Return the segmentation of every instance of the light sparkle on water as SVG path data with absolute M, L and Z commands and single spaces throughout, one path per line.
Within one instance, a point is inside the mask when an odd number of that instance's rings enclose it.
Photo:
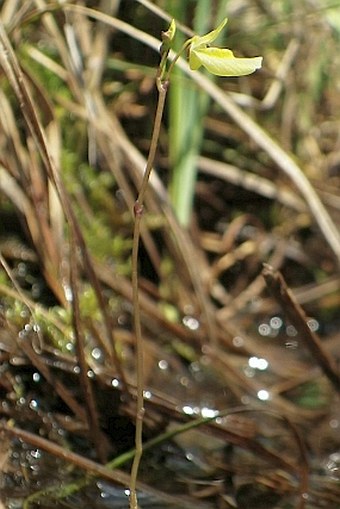
M 259 398 L 262 401 L 266 401 L 270 399 L 270 395 L 268 391 L 263 389 L 259 390 L 257 393 L 258 400 Z
M 251 368 L 261 370 L 259 371 L 264 371 L 268 368 L 269 364 L 267 360 L 263 358 L 259 358 L 254 356 L 252 357 L 250 357 L 248 361 L 248 364 Z

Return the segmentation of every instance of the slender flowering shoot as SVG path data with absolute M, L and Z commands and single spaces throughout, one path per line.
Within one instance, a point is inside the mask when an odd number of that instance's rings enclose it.
M 188 40 L 189 46 L 189 65 L 192 70 L 196 70 L 203 66 L 211 73 L 215 75 L 228 77 L 249 75 L 262 66 L 262 57 L 244 58 L 239 58 L 235 57 L 232 51 L 228 49 L 209 46 L 217 38 L 227 22 L 226 17 L 219 26 L 214 30 L 203 36 L 195 36 Z
M 130 493 L 130 509 L 138 509 L 138 503 L 136 489 L 138 472 L 143 450 L 142 432 L 143 428 L 144 402 L 145 395 L 144 390 L 143 342 L 140 313 L 139 298 L 139 276 L 138 272 L 139 246 L 144 199 L 155 158 L 161 127 L 161 123 L 170 76 L 175 64 L 185 51 L 189 51 L 189 65 L 192 70 L 196 70 L 203 66 L 211 73 L 220 76 L 240 76 L 250 74 L 262 66 L 262 57 L 248 58 L 235 58 L 231 50 L 209 46 L 218 36 L 227 22 L 226 18 L 216 29 L 203 36 L 194 36 L 184 42 L 181 48 L 171 60 L 168 66 L 168 58 L 174 46 L 174 40 L 176 32 L 176 22 L 172 20 L 167 31 L 162 32 L 162 41 L 160 49 L 161 60 L 158 69 L 156 82 L 159 93 L 151 142 L 147 162 L 138 196 L 134 206 L 135 218 L 133 237 L 132 262 L 132 285 L 133 293 L 134 325 L 136 340 L 137 388 L 137 403 L 135 437 L 135 446 L 136 450 L 131 470 Z

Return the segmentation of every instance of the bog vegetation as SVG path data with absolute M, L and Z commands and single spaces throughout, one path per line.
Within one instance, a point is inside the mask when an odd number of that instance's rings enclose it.
M 0 399 L 0 502 L 8 508 L 147 507 L 270 509 L 338 509 L 340 497 L 340 338 L 339 334 L 340 276 L 339 128 L 340 46 L 339 1 L 311 0 L 272 2 L 265 0 L 161 0 L 33 1 L 5 0 L 0 4 Z M 263 57 L 262 67 L 253 74 L 224 72 L 226 68 L 207 59 L 221 55 L 238 67 Z M 159 82 L 161 54 L 167 70 L 174 55 L 189 38 L 192 42 L 173 67 L 169 80 Z M 224 53 L 207 46 L 232 49 Z

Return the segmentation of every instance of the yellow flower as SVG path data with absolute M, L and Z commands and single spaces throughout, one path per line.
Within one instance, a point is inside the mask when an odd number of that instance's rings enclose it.
M 203 66 L 211 73 L 220 76 L 241 76 L 250 74 L 262 67 L 262 57 L 244 58 L 239 58 L 235 57 L 232 51 L 224 48 L 211 47 L 207 46 L 216 39 L 228 21 L 226 17 L 221 24 L 214 30 L 203 36 L 194 36 L 191 40 L 189 48 L 189 65 L 192 70 L 196 70 Z

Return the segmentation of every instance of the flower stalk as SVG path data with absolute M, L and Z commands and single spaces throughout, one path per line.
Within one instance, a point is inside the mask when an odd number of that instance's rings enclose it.
M 189 65 L 194 71 L 202 66 L 212 73 L 221 76 L 238 76 L 248 74 L 261 67 L 262 60 L 261 56 L 250 59 L 235 58 L 231 50 L 207 46 L 216 39 L 227 22 L 226 18 L 216 29 L 201 37 L 195 36 L 185 41 L 182 47 L 167 68 L 167 62 L 176 32 L 176 25 L 174 19 L 171 23 L 168 30 L 162 33 L 162 42 L 160 50 L 161 59 L 158 69 L 156 81 L 158 92 L 158 99 L 150 147 L 146 166 L 141 185 L 134 207 L 134 223 L 132 257 L 132 269 L 133 313 L 136 347 L 137 398 L 136 407 L 135 453 L 130 476 L 130 509 L 138 509 L 138 502 L 136 489 L 139 467 L 143 451 L 142 435 L 144 412 L 144 384 L 143 341 L 139 300 L 139 285 L 138 263 L 141 226 L 144 210 L 144 200 L 153 166 L 157 149 L 165 103 L 171 73 L 179 57 L 187 50 L 189 54 Z

